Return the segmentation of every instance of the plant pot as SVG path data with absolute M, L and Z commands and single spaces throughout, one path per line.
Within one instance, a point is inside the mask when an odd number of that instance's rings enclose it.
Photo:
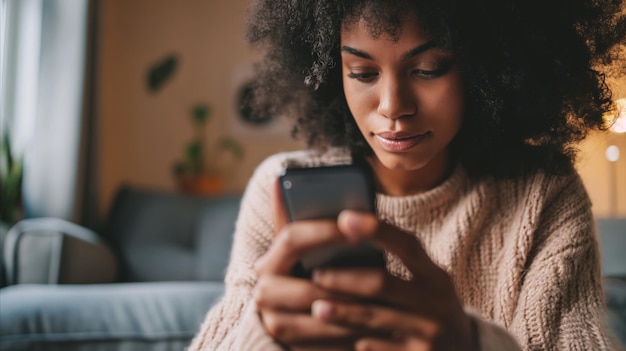
M 183 175 L 178 177 L 177 180 L 179 191 L 187 194 L 203 196 L 210 195 L 215 195 L 224 192 L 224 181 L 223 177 L 214 175 L 204 174 L 198 174 L 196 175 Z

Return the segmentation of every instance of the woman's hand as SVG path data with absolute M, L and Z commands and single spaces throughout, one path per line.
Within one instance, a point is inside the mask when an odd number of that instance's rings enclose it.
M 465 313 L 457 296 L 452 282 L 448 274 L 430 259 L 419 242 L 413 236 L 383 222 L 373 215 L 344 210 L 338 220 L 338 229 L 352 241 L 369 240 L 398 256 L 412 274 L 412 279 L 408 281 L 402 280 L 380 270 L 364 269 L 328 269 L 315 272 L 313 282 L 324 291 L 328 291 L 360 298 L 361 302 L 345 302 L 324 298 L 317 300 L 313 303 L 312 314 L 320 320 L 339 326 L 357 329 L 364 329 L 373 332 L 368 336 L 362 337 L 356 343 L 356 350 L 476 350 L 476 337 L 471 320 Z M 375 335 L 392 335 L 383 338 Z M 361 301 L 372 301 L 365 304 Z
M 255 265 L 258 280 L 254 298 L 263 324 L 273 338 L 291 349 L 356 350 L 424 350 L 473 349 L 476 341 L 470 318 L 465 314 L 449 276 L 429 258 L 416 238 L 377 219 L 374 215 L 344 210 L 337 221 L 301 221 L 287 224 L 277 186 L 274 195 L 274 205 L 276 236 L 268 251 Z M 290 272 L 303 253 L 322 246 L 362 241 L 369 240 L 398 256 L 413 275 L 410 281 L 401 280 L 381 270 L 360 268 L 319 270 L 315 273 L 312 281 L 291 277 Z
M 315 248 L 331 244 L 347 243 L 347 237 L 339 233 L 336 221 L 306 221 L 287 224 L 277 186 L 274 190 L 275 238 L 267 253 L 258 261 L 255 267 L 258 279 L 254 297 L 260 317 L 265 328 L 274 339 L 293 350 L 297 349 L 308 350 L 314 349 L 333 350 L 352 350 L 357 335 L 353 328 L 333 324 L 312 316 L 311 307 L 315 300 L 336 301 L 342 299 L 342 294 L 330 292 L 314 284 L 309 280 L 292 277 L 290 273 L 294 265 L 303 253 Z

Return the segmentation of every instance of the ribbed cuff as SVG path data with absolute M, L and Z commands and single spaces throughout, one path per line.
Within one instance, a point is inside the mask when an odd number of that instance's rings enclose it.
M 262 324 L 261 320 L 254 303 L 249 303 L 243 314 L 238 328 L 240 332 L 234 345 L 234 350 L 267 351 L 285 351 L 280 345 L 276 343 L 272 337 L 267 332 Z
M 503 328 L 496 323 L 486 320 L 475 311 L 471 309 L 466 308 L 465 311 L 472 319 L 475 325 L 475 329 L 477 333 L 479 351 L 522 351 L 521 347 L 513 336 Z

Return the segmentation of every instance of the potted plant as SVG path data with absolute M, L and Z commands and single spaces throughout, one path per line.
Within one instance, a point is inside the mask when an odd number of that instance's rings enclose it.
M 186 146 L 183 157 L 173 165 L 173 171 L 175 180 L 180 191 L 191 194 L 200 195 L 215 194 L 223 191 L 230 166 L 221 161 L 225 154 L 231 155 L 235 162 L 242 159 L 244 155 L 243 149 L 237 141 L 230 137 L 221 137 L 215 145 L 206 145 L 206 139 L 207 123 L 211 116 L 211 107 L 205 103 L 199 103 L 191 107 L 190 114 L 195 136 Z M 148 68 L 145 81 L 147 90 L 154 94 L 158 93 L 173 76 L 179 67 L 179 59 L 177 54 L 172 53 L 159 60 Z
M 173 171 L 179 190 L 185 193 L 200 195 L 208 195 L 220 193 L 224 190 L 225 180 L 228 171 L 224 162 L 220 162 L 220 156 L 228 152 L 237 162 L 244 157 L 243 147 L 231 137 L 221 137 L 215 145 L 207 145 L 206 140 L 207 123 L 211 117 L 212 111 L 209 105 L 204 103 L 199 103 L 191 108 L 190 114 L 195 134 L 193 138 L 186 146 L 183 158 L 174 164 Z
M 13 155 L 9 134 L 6 130 L 2 136 L 2 140 L 0 146 L 0 226 L 9 227 L 21 219 L 21 187 L 23 175 L 23 163 L 21 158 L 18 158 Z

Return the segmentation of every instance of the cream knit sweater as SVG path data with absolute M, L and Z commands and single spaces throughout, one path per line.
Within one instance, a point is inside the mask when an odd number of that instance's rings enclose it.
M 459 296 L 477 325 L 481 350 L 613 350 L 603 322 L 604 304 L 600 276 L 598 247 L 589 199 L 578 175 L 558 177 L 540 173 L 515 180 L 486 180 L 471 182 L 459 166 L 446 181 L 430 191 L 416 195 L 400 197 L 377 195 L 378 214 L 382 219 L 416 235 L 432 259 L 448 271 L 452 277 Z M 222 300 L 210 310 L 189 350 L 282 350 L 265 331 L 257 315 L 251 296 L 256 280 L 253 264 L 266 252 L 272 241 L 273 228 L 270 198 L 272 186 L 282 167 L 289 163 L 307 166 L 349 163 L 350 158 L 337 149 L 329 152 L 302 151 L 278 154 L 267 159 L 257 168 L 244 194 L 237 222 L 230 262 L 225 279 L 226 289 Z M 409 273 L 397 258 L 388 255 L 388 269 L 392 274 L 406 278 Z

